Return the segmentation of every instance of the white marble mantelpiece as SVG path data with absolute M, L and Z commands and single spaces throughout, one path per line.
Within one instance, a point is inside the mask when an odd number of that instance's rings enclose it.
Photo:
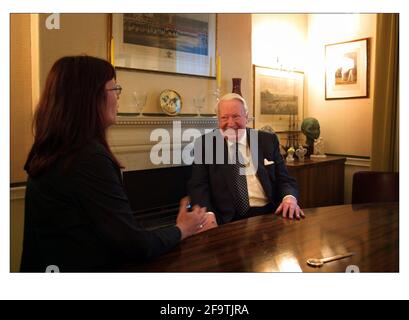
M 116 125 L 110 127 L 108 131 L 108 142 L 112 150 L 119 160 L 125 167 L 125 171 L 147 169 L 176 165 L 181 165 L 172 160 L 170 164 L 153 164 L 150 159 L 152 147 L 158 144 L 158 141 L 151 141 L 151 134 L 156 129 L 164 129 L 169 135 L 170 139 L 170 143 L 166 145 L 166 149 L 173 155 L 174 150 L 180 151 L 187 147 L 191 148 L 190 141 L 183 141 L 177 137 L 179 128 L 182 135 L 187 129 L 195 129 L 202 134 L 206 131 L 217 127 L 217 117 L 194 117 L 178 116 L 174 117 L 162 116 L 146 116 L 142 117 L 132 116 L 118 116 Z
M 183 116 L 176 116 L 172 117 L 168 116 L 144 116 L 140 117 L 136 116 L 118 116 L 116 126 L 126 126 L 130 125 L 155 127 L 156 126 L 172 126 L 174 121 L 180 121 L 184 127 L 185 126 L 200 127 L 217 126 L 217 116 L 213 117 Z

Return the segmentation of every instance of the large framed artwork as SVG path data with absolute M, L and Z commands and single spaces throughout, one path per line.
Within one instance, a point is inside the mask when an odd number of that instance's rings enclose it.
M 123 68 L 182 74 L 206 77 L 216 77 L 215 61 L 216 51 L 216 14 L 207 14 L 203 13 L 195 14 L 151 13 L 124 13 L 124 14 L 110 14 L 109 25 L 109 55 L 115 57 L 108 57 L 114 62 L 116 67 Z
M 269 68 L 258 66 L 253 66 L 254 76 L 254 112 L 255 128 L 259 129 L 266 126 L 270 126 L 276 132 L 297 131 L 303 118 L 304 98 L 303 100 L 304 90 L 304 74 L 300 72 L 282 70 Z
M 326 80 L 325 89 L 325 100 L 338 99 L 363 98 L 369 97 L 368 82 L 368 38 L 346 42 L 325 45 L 326 67 L 326 71 L 325 76 Z

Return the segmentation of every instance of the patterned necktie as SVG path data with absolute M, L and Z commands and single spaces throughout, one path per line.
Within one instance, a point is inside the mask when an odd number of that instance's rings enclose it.
M 247 181 L 245 173 L 245 162 L 243 156 L 239 150 L 239 144 L 232 145 L 236 155 L 235 160 L 233 166 L 233 182 L 235 189 L 237 193 L 237 197 L 235 201 L 235 206 L 238 213 L 241 216 L 245 215 L 249 208 L 249 201 L 248 194 Z M 240 168 L 244 168 L 241 171 Z

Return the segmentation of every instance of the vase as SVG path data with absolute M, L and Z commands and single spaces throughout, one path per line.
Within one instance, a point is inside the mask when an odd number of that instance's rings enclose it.
M 232 78 L 233 85 L 232 86 L 232 93 L 235 93 L 240 95 L 241 96 L 242 96 L 241 89 L 241 78 Z

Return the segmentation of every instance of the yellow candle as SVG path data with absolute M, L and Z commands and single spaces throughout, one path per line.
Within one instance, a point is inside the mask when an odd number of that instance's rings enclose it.
M 217 87 L 220 88 L 221 86 L 221 59 L 220 55 L 217 55 L 216 64 L 216 73 Z
M 110 62 L 114 67 L 115 65 L 115 61 L 114 52 L 115 54 L 114 47 L 114 40 L 112 36 L 110 46 Z

